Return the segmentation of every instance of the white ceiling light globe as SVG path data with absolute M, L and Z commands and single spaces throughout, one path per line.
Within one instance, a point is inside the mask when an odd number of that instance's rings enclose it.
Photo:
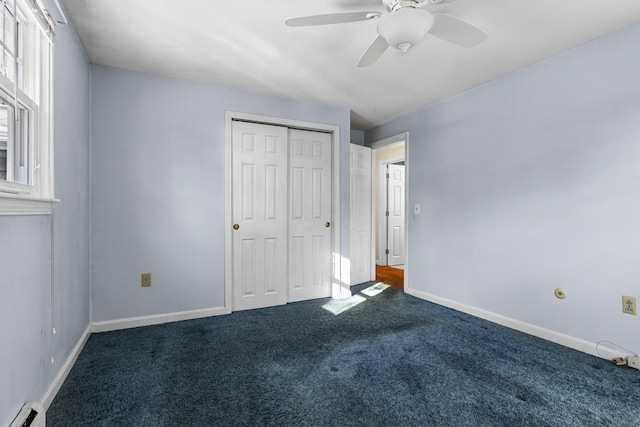
M 405 52 L 420 41 L 432 27 L 435 21 L 434 15 L 426 10 L 418 9 L 410 7 L 406 7 L 384 16 L 379 22 L 377 27 L 379 35 L 384 38 L 390 46 Z

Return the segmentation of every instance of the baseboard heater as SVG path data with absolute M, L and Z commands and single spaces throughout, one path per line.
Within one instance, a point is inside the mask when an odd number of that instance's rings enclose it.
M 32 402 L 24 405 L 20 412 L 11 424 L 10 427 L 46 427 L 46 416 L 44 408 L 38 402 Z

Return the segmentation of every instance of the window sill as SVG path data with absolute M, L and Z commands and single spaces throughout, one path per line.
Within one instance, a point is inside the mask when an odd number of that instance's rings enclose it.
M 56 199 L 48 199 L 25 196 L 15 195 L 8 193 L 0 193 L 0 216 L 9 215 L 50 215 L 53 211 L 54 205 L 60 201 Z

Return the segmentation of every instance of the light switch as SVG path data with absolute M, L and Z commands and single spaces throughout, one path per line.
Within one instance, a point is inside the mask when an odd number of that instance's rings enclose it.
M 414 203 L 414 215 L 420 215 L 421 211 L 421 209 L 420 204 L 416 203 L 415 205 Z

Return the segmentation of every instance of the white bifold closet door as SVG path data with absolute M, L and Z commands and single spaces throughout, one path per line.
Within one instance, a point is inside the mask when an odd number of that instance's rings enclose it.
M 297 130 L 279 126 L 234 121 L 232 129 L 232 167 L 233 263 L 233 310 L 251 309 L 284 304 L 289 301 L 296 301 L 331 296 L 331 215 L 332 209 L 331 176 L 331 134 Z
M 350 149 L 350 227 L 350 250 L 351 256 L 350 271 L 351 285 L 362 283 L 375 279 L 375 270 L 373 269 L 372 232 L 372 150 L 367 147 L 351 144 Z

